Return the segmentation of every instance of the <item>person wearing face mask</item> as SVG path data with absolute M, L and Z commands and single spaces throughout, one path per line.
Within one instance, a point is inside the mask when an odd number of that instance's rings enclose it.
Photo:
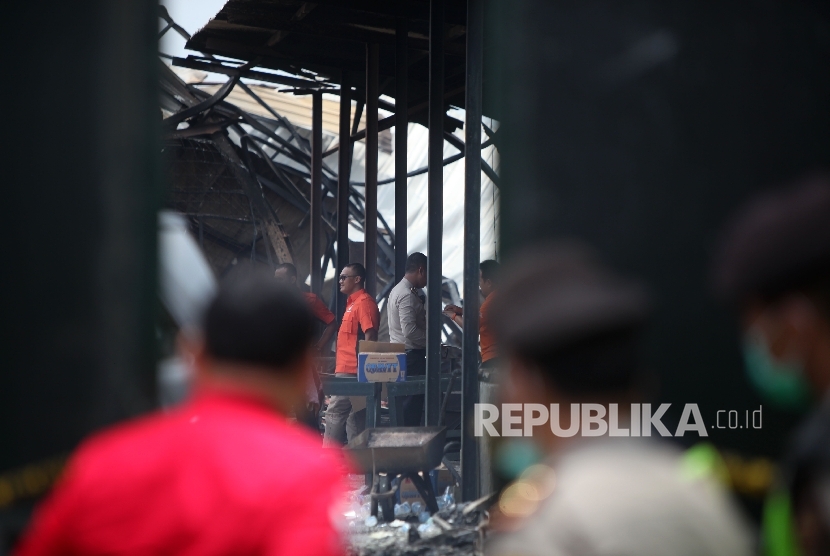
M 830 391 L 830 179 L 827 175 L 810 177 L 788 188 L 761 196 L 745 207 L 733 220 L 726 232 L 715 265 L 715 286 L 720 295 L 736 307 L 741 317 L 745 368 L 750 381 L 765 401 L 780 408 L 803 410 L 815 405 L 817 409 L 795 435 L 783 465 L 782 487 L 769 496 L 764 517 L 765 554 L 779 556 L 798 554 L 830 554 Z
M 644 400 L 645 371 L 640 351 L 650 306 L 644 286 L 603 266 L 592 251 L 580 244 L 556 243 L 527 249 L 506 262 L 499 291 L 492 308 L 492 323 L 503 354 L 505 378 L 501 393 L 503 403 L 534 404 L 538 411 L 549 411 L 550 419 L 535 428 L 524 423 L 524 438 L 506 438 L 494 452 L 495 465 L 521 454 L 510 440 L 531 441 L 540 457 L 520 474 L 517 480 L 502 490 L 490 520 L 496 528 L 484 550 L 490 556 L 664 556 L 747 556 L 753 552 L 749 528 L 723 489 L 708 477 L 689 477 L 679 449 L 643 431 L 638 403 Z M 612 415 L 603 433 L 583 434 L 586 403 L 603 415 Z M 611 419 L 619 423 L 625 433 L 611 432 Z

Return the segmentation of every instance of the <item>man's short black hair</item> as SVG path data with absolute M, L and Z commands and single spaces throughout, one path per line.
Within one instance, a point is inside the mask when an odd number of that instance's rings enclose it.
M 581 245 L 572 243 L 555 243 L 527 249 L 506 265 L 499 293 L 491 310 L 497 340 L 505 352 L 515 355 L 533 364 L 545 380 L 561 391 L 574 395 L 618 393 L 635 389 L 643 377 L 640 362 L 640 336 L 648 314 L 648 302 L 644 289 L 638 284 L 618 277 L 599 264 L 593 252 Z
M 217 294 L 206 311 L 203 327 L 207 352 L 215 358 L 226 361 L 252 364 L 270 368 L 278 371 L 297 361 L 308 349 L 312 340 L 313 318 L 307 303 L 296 289 L 279 283 L 268 272 L 250 268 L 243 268 L 232 273 L 221 283 Z
M 349 263 L 344 268 L 351 269 L 355 276 L 361 276 L 361 283 L 365 285 L 366 275 L 366 270 L 364 266 L 360 263 Z
M 418 252 L 414 252 L 407 257 L 405 268 L 405 272 L 416 272 L 420 268 L 427 269 L 427 257 L 422 253 Z
M 494 260 L 485 260 L 480 263 L 481 276 L 483 280 L 489 280 L 495 283 L 496 279 L 496 276 L 500 267 L 499 263 Z
M 739 306 L 753 298 L 771 302 L 788 293 L 801 293 L 812 297 L 830 318 L 830 178 L 826 175 L 814 175 L 793 186 L 762 195 L 746 206 L 732 221 L 725 234 L 714 267 L 715 289 L 725 299 Z
M 286 270 L 290 277 L 297 277 L 297 270 L 295 265 L 291 263 L 281 263 L 276 266 L 275 270 Z

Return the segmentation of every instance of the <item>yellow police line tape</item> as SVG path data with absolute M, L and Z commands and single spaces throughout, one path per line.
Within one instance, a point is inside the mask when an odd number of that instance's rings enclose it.
M 7 507 L 22 500 L 37 498 L 49 490 L 61 474 L 66 463 L 68 455 L 64 454 L 36 462 L 8 472 L 0 474 L 0 508 Z

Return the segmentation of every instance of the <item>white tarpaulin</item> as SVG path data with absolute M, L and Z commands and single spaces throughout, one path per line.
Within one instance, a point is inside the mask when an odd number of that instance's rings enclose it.
M 463 158 L 444 167 L 444 184 L 443 275 L 455 281 L 460 287 L 463 280 L 464 216 L 464 182 L 465 162 Z M 408 179 L 408 253 L 419 251 L 427 254 L 427 235 L 428 225 L 427 186 L 428 176 L 426 172 Z M 482 171 L 480 244 L 482 260 L 498 258 L 499 190 Z M 252 89 L 275 110 L 288 118 L 295 125 L 301 128 L 310 121 L 310 106 L 307 101 L 304 106 L 294 95 L 278 92 L 271 86 L 251 85 Z M 428 166 L 428 129 L 419 124 L 410 123 L 408 127 L 408 172 Z M 378 211 L 394 232 L 396 228 L 394 182 L 378 186 Z M 263 117 L 272 117 L 239 88 L 234 88 L 227 100 Z M 351 182 L 365 182 L 364 168 L 365 141 L 355 143 Z M 378 160 L 378 181 L 393 178 L 395 174 L 394 152 L 380 150 Z M 173 66 L 172 69 L 188 83 L 201 83 L 207 74 Z M 498 173 L 499 160 L 496 148 L 492 145 L 481 151 L 483 159 Z M 339 115 L 339 96 L 324 95 L 324 114 Z M 338 138 L 329 125 L 323 127 L 324 150 L 338 143 Z M 323 162 L 336 174 L 338 154 L 334 153 Z M 350 226 L 349 237 L 352 241 L 363 242 L 363 232 Z M 444 141 L 444 159 L 459 153 L 457 149 Z M 460 109 L 449 109 L 448 115 L 463 122 L 466 114 Z M 281 156 L 276 160 L 303 169 L 294 160 Z M 330 264 L 325 273 L 326 280 L 334 278 L 335 270 Z M 485 118 L 484 122 L 493 130 L 498 129 L 498 122 Z M 309 113 L 307 118 L 298 118 L 296 113 L 304 107 Z M 218 85 L 202 85 L 203 90 L 213 93 Z M 454 134 L 464 141 L 464 129 L 457 129 Z M 379 119 L 391 116 L 390 112 L 379 110 Z M 365 113 L 361 119 L 359 130 L 365 126 Z M 358 191 L 363 192 L 363 186 L 357 186 Z M 393 104 L 395 99 L 384 99 Z M 384 228 L 379 222 L 379 231 Z M 486 139 L 484 131 L 481 138 Z M 352 111 L 356 104 L 353 100 Z
M 461 286 L 463 277 L 464 223 L 464 158 L 444 167 L 443 238 L 443 274 Z M 408 185 L 408 233 L 407 238 L 408 252 L 420 251 L 428 255 L 427 248 L 428 215 L 427 196 L 428 173 L 409 178 Z M 482 173 L 480 244 L 482 260 L 497 258 L 498 248 L 499 190 L 488 177 Z M 410 124 L 408 132 L 408 172 L 427 166 L 428 156 L 428 129 L 418 124 Z M 378 211 L 394 231 L 396 227 L 394 182 L 378 186 Z M 394 155 L 381 152 L 379 156 L 379 180 L 393 177 L 395 172 Z M 352 175 L 352 181 L 364 181 L 363 169 L 364 143 L 357 143 Z M 498 173 L 499 167 L 498 154 L 494 146 L 490 146 L 482 151 L 482 157 Z M 459 153 L 456 148 L 444 142 L 444 159 Z M 363 233 L 352 227 L 350 231 L 350 240 L 363 242 Z M 448 115 L 464 121 L 464 111 L 453 108 Z M 463 128 L 454 133 L 463 141 L 464 137 Z M 485 119 L 488 126 L 498 124 Z M 334 270 L 329 268 L 330 276 L 334 276 Z

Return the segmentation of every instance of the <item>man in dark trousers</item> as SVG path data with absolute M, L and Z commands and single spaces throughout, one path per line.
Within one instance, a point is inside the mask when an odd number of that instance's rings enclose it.
M 183 341 L 197 379 L 195 399 L 169 412 L 160 412 L 115 426 L 90 438 L 76 451 L 55 490 L 35 514 L 34 520 L 17 553 L 22 556 L 66 554 L 97 554 L 144 555 L 151 554 L 216 555 L 236 554 L 337 556 L 344 553 L 344 545 L 335 520 L 346 488 L 344 463 L 336 452 L 323 450 L 311 432 L 289 422 L 286 416 L 302 398 L 312 360 L 312 317 L 306 302 L 295 289 L 280 285 L 268 274 L 237 274 L 224 283 L 205 314 L 202 338 Z
M 407 377 L 422 376 L 426 374 L 426 312 L 424 288 L 427 284 L 427 257 L 422 253 L 416 252 L 409 255 L 406 262 L 404 278 L 390 291 L 387 308 L 390 342 L 404 344 L 406 349 Z M 424 404 L 424 395 L 406 396 L 403 402 L 403 426 L 417 426 L 421 424 Z

